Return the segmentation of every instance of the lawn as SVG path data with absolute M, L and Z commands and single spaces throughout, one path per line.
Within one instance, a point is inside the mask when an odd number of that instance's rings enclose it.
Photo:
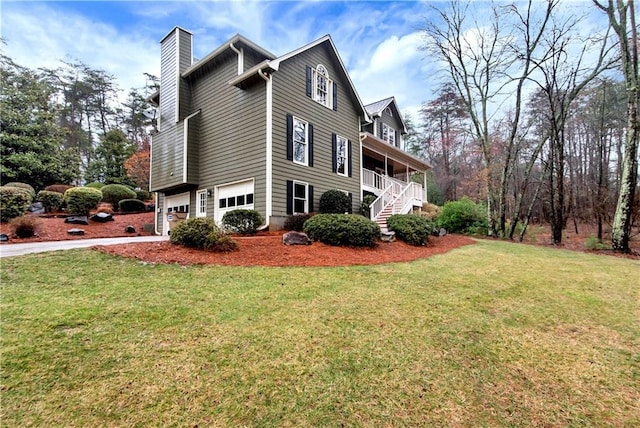
M 144 264 L 83 249 L 1 260 L 1 426 L 396 426 L 640 426 L 640 261 L 483 240 L 449 253 L 409 263 L 339 268 L 249 268 Z

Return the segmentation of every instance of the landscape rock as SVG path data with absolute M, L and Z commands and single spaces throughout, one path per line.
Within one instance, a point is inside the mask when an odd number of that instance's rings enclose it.
M 102 223 L 105 223 L 110 221 L 114 221 L 113 217 L 110 213 L 100 212 L 95 214 L 90 217 L 90 220 Z
M 387 232 L 381 232 L 380 236 L 380 240 L 383 242 L 394 242 L 395 240 L 395 232 L 393 231 L 389 231 Z
M 124 232 L 127 233 L 136 233 L 134 226 L 130 225 L 129 225 L 125 227 Z
M 42 202 L 34 202 L 27 210 L 33 214 L 44 214 L 45 210 Z
M 1 233 L 0 236 L 0 242 L 8 242 L 9 240 L 9 236 L 7 234 L 3 233 Z
M 77 228 L 72 228 L 74 229 L 70 229 L 66 232 L 70 235 L 77 236 L 81 236 L 85 234 L 85 232 L 83 229 Z
M 88 219 L 87 216 L 70 216 L 65 219 L 65 223 L 74 224 L 89 225 Z
M 446 229 L 442 228 L 441 228 L 439 232 L 439 236 L 443 236 L 447 235 L 447 233 Z
M 312 241 L 310 239 L 305 233 L 294 231 L 289 231 L 283 235 L 282 239 L 283 245 L 311 245 Z

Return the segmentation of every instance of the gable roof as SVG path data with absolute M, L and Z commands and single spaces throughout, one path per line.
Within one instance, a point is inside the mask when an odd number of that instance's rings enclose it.
M 366 105 L 365 108 L 368 114 L 372 117 L 377 117 L 381 116 L 384 111 L 387 107 L 393 108 L 402 125 L 402 133 L 405 134 L 407 133 L 407 129 L 406 124 L 398 107 L 395 97 L 392 96 Z

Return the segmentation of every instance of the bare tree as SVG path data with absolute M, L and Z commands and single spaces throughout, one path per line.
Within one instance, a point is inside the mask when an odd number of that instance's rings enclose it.
M 595 4 L 607 14 L 610 26 L 617 35 L 619 45 L 622 70 L 626 85 L 627 99 L 627 129 L 619 195 L 612 227 L 612 246 L 614 250 L 626 252 L 630 252 L 629 243 L 632 225 L 634 201 L 638 177 L 638 150 L 639 132 L 638 111 L 640 103 L 640 86 L 638 48 L 638 33 L 636 25 L 634 4 L 633 0 L 628 0 L 625 5 L 624 0 L 617 0 L 615 4 L 613 0 L 609 0 L 606 4 L 594 0 Z

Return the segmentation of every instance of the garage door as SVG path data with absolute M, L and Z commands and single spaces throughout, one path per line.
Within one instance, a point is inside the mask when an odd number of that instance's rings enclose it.
M 216 222 L 220 223 L 224 214 L 229 211 L 237 209 L 254 209 L 254 179 L 233 183 L 216 187 L 216 201 L 215 218 Z
M 189 215 L 189 211 L 190 195 L 189 192 L 165 197 L 163 217 L 164 226 L 163 229 L 163 234 L 167 235 L 172 226 L 176 224 L 177 217 L 185 217 L 185 212 L 188 219 Z

